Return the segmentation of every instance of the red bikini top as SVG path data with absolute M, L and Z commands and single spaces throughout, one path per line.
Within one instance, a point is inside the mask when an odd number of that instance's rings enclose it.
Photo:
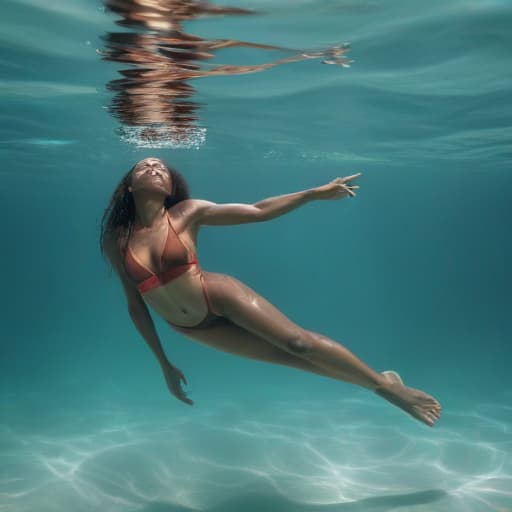
M 190 253 L 173 227 L 168 212 L 167 216 L 169 227 L 166 242 L 162 253 L 160 257 L 160 271 L 155 273 L 141 262 L 137 258 L 130 248 L 129 241 L 126 250 L 124 265 L 127 273 L 137 284 L 138 290 L 143 293 L 160 286 L 178 277 L 182 274 L 187 271 L 190 266 L 198 263 L 195 255 Z

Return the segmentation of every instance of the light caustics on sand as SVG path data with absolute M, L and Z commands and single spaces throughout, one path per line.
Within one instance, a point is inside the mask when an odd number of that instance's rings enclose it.
M 218 399 L 212 408 L 205 407 L 195 417 L 177 415 L 163 403 L 158 416 L 153 411 L 107 407 L 103 410 L 93 410 L 90 417 L 77 410 L 74 423 L 68 409 L 65 422 L 54 413 L 49 432 L 34 425 L 34 431 L 18 429 L 13 422 L 2 426 L 2 436 L 11 447 L 0 482 L 0 503 L 10 511 L 33 510 L 61 510 L 90 510 L 94 505 L 113 512 L 155 508 L 212 512 L 253 508 L 286 510 L 299 506 L 302 512 L 321 512 L 326 505 L 352 504 L 356 509 L 389 510 L 405 506 L 411 511 L 443 512 L 447 510 L 489 512 L 505 510 L 512 497 L 512 464 L 510 460 L 510 408 L 497 404 L 468 411 L 447 413 L 446 426 L 439 429 L 436 437 L 418 434 L 417 428 L 403 428 L 396 422 L 399 413 L 367 398 L 330 401 L 307 401 L 289 400 L 267 404 L 266 409 L 255 412 L 243 405 Z
M 119 71 L 122 77 L 109 83 L 107 88 L 115 93 L 109 111 L 123 123 L 119 131 L 123 140 L 144 147 L 200 147 L 206 138 L 206 128 L 201 126 L 198 113 L 200 105 L 192 99 L 196 92 L 190 83 L 192 79 L 259 72 L 284 64 L 312 59 L 318 59 L 325 63 L 349 68 L 350 62 L 345 55 L 349 50 L 349 44 L 344 44 L 318 50 L 299 50 L 270 45 L 223 39 L 209 40 L 183 32 L 183 23 L 199 17 L 223 15 L 254 15 L 254 11 L 238 8 L 222 7 L 203 1 L 179 0 L 104 0 L 106 8 L 120 17 L 118 24 L 133 29 L 133 32 L 109 32 L 104 37 L 106 47 L 98 51 L 102 59 L 127 64 L 131 67 Z M 243 47 L 284 53 L 288 56 L 259 65 L 240 65 L 204 64 L 215 58 L 215 52 L 223 48 Z

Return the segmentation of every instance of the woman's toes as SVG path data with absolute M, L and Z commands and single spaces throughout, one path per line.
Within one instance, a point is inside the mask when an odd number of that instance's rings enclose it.
M 435 423 L 439 418 L 439 417 L 434 411 L 430 411 L 428 414 L 429 418 Z
M 425 423 L 430 426 L 433 426 L 434 422 L 434 421 L 429 415 L 425 413 L 424 415 Z

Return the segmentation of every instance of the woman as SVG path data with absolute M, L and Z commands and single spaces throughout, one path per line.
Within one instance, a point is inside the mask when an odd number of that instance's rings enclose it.
M 196 235 L 201 225 L 229 225 L 266 221 L 289 212 L 310 201 L 354 196 L 358 186 L 351 183 L 361 174 L 336 179 L 325 185 L 305 191 L 269 198 L 254 204 L 217 204 L 203 200 L 190 199 L 186 183 L 182 176 L 157 158 L 146 158 L 135 165 L 123 178 L 114 193 L 102 221 L 101 247 L 118 274 L 123 285 L 131 318 L 159 362 L 171 393 L 188 405 L 193 403 L 182 389 L 181 383 L 187 384 L 184 374 L 169 362 L 163 350 L 148 309 L 148 304 L 176 330 L 188 337 L 215 348 L 249 358 L 285 365 L 362 386 L 371 390 L 429 426 L 433 426 L 440 416 L 441 404 L 424 392 L 404 386 L 396 372 L 375 372 L 344 347 L 322 335 L 302 328 L 291 321 L 271 304 L 242 283 L 230 276 L 202 271 L 196 259 Z

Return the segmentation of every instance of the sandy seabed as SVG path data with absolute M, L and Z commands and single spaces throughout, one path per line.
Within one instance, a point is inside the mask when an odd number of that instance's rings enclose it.
M 41 413 L 42 408 L 26 409 L 27 400 L 5 397 L 2 401 L 3 419 L 0 428 L 0 510 L 12 512 L 104 511 L 182 512 L 187 511 L 221 512 L 250 511 L 279 512 L 298 511 L 302 512 L 341 511 L 463 512 L 512 511 L 512 405 L 479 403 L 470 410 L 449 410 L 433 429 L 411 419 L 398 410 L 362 391 L 349 399 L 308 401 L 295 397 L 285 400 L 253 403 L 233 401 L 225 397 L 211 398 L 192 408 L 166 401 L 132 405 L 109 403 L 93 406 L 81 404 Z

